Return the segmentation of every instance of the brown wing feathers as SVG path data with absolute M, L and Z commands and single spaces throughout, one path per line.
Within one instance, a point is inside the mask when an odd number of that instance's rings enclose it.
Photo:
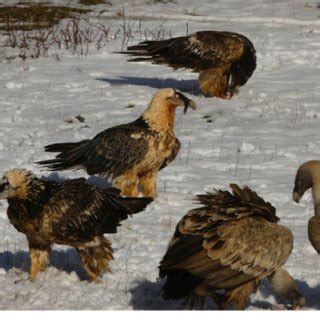
M 60 237 L 68 237 L 71 239 L 77 239 L 82 242 L 85 239 L 92 239 L 92 237 L 106 233 L 115 233 L 121 221 L 127 219 L 129 215 L 142 211 L 153 199 L 147 198 L 122 198 L 118 189 L 112 188 L 101 190 L 94 186 L 86 183 L 84 179 L 77 179 L 64 182 L 57 193 L 51 198 L 48 209 L 53 211 L 57 211 L 61 214 L 54 224 L 53 229 L 56 235 Z
M 139 56 L 139 58 L 134 58 L 127 60 L 131 62 L 146 61 L 151 61 L 156 64 L 166 64 L 176 69 L 179 68 L 189 68 L 196 72 L 210 68 L 218 65 L 222 62 L 212 60 L 212 56 L 205 56 L 206 52 L 201 51 L 203 48 L 191 43 L 189 37 L 179 37 L 168 40 L 160 41 L 146 41 L 136 46 L 128 47 L 128 51 L 123 52 L 130 55 Z
M 142 137 L 139 139 L 133 139 L 130 135 L 138 130 L 144 134 L 148 134 L 146 129 L 138 129 L 129 124 L 105 130 L 92 139 L 83 141 L 76 143 L 62 143 L 49 145 L 45 147 L 45 151 L 50 152 L 60 152 L 54 159 L 37 162 L 39 164 L 47 167 L 51 170 L 65 170 L 79 167 L 83 167 L 89 175 L 100 174 L 112 179 L 120 175 L 132 167 L 136 163 L 140 161 L 146 153 L 148 149 L 148 141 Z
M 128 47 L 127 51 L 122 53 L 138 57 L 127 60 L 130 61 L 151 61 L 157 64 L 167 64 L 174 68 L 189 68 L 196 72 L 220 66 L 240 59 L 244 51 L 244 39 L 248 41 L 244 36 L 233 33 L 226 32 L 206 31 L 201 31 L 185 37 L 178 37 L 166 40 L 158 41 L 144 41 L 137 45 Z
M 283 265 L 291 253 L 293 237 L 289 230 L 276 224 L 277 218 L 275 214 L 275 209 L 271 204 L 266 202 L 255 193 L 247 187 L 242 189 L 232 183 L 231 188 L 233 193 L 219 190 L 215 192 L 197 196 L 197 200 L 205 206 L 191 210 L 178 224 L 174 235 L 170 243 L 166 254 L 160 264 L 160 277 L 167 277 L 167 283 L 164 288 L 164 296 L 168 298 L 176 296 L 182 297 L 181 290 L 178 295 L 174 290 L 174 283 L 183 281 L 182 277 L 189 285 L 187 295 L 196 288 L 200 280 L 212 289 L 233 289 L 245 285 L 251 281 L 259 281 L 273 272 Z M 255 284 L 248 287 L 255 288 Z M 195 277 L 193 282 L 191 276 Z

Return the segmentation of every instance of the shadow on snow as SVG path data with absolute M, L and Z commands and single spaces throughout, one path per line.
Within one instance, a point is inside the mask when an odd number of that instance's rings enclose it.
M 186 310 L 188 307 L 184 300 L 164 300 L 162 297 L 162 288 L 165 282 L 165 280 L 154 282 L 146 280 L 141 280 L 136 283 L 136 286 L 131 291 L 132 296 L 131 299 L 131 304 L 134 310 Z M 277 309 L 281 305 L 290 310 L 291 307 L 285 299 L 275 294 L 270 283 L 264 280 L 259 289 L 259 294 L 267 300 L 263 300 L 261 298 L 257 298 L 253 301 L 249 303 L 248 307 L 251 307 L 268 310 L 273 309 Z M 295 279 L 295 280 L 300 291 L 306 299 L 307 303 L 307 308 L 311 308 L 320 309 L 320 302 L 319 298 L 320 294 L 320 284 L 315 287 L 310 287 L 306 282 Z M 218 310 L 212 300 L 207 298 L 204 306 L 204 310 Z M 274 298 L 278 306 L 273 304 L 266 299 L 271 296 Z M 254 295 L 250 296 L 254 298 Z
M 197 80 L 179 80 L 171 78 L 163 79 L 158 78 L 142 77 L 138 77 L 122 76 L 116 79 L 106 78 L 95 78 L 98 80 L 108 82 L 112 85 L 126 85 L 147 86 L 153 88 L 159 89 L 166 88 L 174 88 L 183 92 L 195 95 L 202 95 Z
M 65 251 L 59 251 L 53 250 L 50 257 L 50 262 L 49 266 L 53 266 L 57 269 L 68 273 L 75 272 L 81 281 L 86 280 L 90 280 L 86 272 L 82 267 L 79 256 L 76 250 L 72 248 Z M 0 268 L 4 269 L 8 271 L 14 268 L 19 269 L 24 272 L 29 272 L 30 266 L 29 252 L 25 251 L 19 251 L 15 253 L 12 253 L 8 251 L 0 252 Z

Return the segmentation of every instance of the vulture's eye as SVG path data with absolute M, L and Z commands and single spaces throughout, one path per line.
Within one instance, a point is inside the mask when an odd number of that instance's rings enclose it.
M 9 182 L 6 182 L 0 185 L 0 192 L 3 192 L 8 185 L 9 187 Z

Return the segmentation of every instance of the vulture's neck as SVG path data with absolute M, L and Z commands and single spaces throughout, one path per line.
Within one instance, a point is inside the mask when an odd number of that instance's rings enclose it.
M 167 132 L 173 134 L 174 121 L 175 117 L 175 113 L 177 106 L 169 102 L 164 100 L 165 99 L 154 98 L 150 103 L 148 107 L 142 115 L 143 118 L 152 130 L 159 132 Z
M 315 215 L 320 217 L 320 171 L 319 174 L 313 176 L 312 192 L 314 203 L 314 211 Z

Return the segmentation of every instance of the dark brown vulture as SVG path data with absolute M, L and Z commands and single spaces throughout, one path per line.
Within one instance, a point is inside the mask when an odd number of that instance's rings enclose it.
M 51 170 L 84 169 L 89 175 L 100 174 L 112 180 L 114 186 L 121 190 L 122 195 L 131 196 L 138 196 L 140 185 L 145 196 L 156 197 L 156 180 L 158 171 L 174 160 L 180 148 L 180 143 L 173 132 L 176 107 L 185 106 L 185 113 L 190 105 L 195 110 L 196 104 L 181 93 L 171 88 L 160 90 L 153 98 L 148 107 L 138 119 L 130 123 L 110 128 L 98 134 L 92 139 L 74 143 L 59 143 L 46 146 L 44 151 L 60 153 L 53 159 L 38 162 Z
M 103 237 L 103 233 L 115 233 L 121 221 L 127 219 L 129 215 L 142 211 L 151 200 L 150 198 L 121 198 L 119 189 L 111 188 L 102 190 L 93 185 L 86 183 L 85 178 L 69 180 L 61 183 L 37 178 L 33 173 L 23 169 L 13 169 L 6 172 L 0 180 L 0 199 L 7 199 L 9 204 L 7 214 L 10 221 L 17 230 L 25 234 L 29 243 L 31 264 L 30 275 L 30 280 L 34 280 L 39 272 L 45 270 L 53 244 L 70 245 L 78 251 L 84 268 L 92 280 L 97 281 L 102 272 L 109 271 L 108 263 L 113 257 L 113 252 L 110 241 Z
M 295 184 L 292 196 L 294 201 L 298 203 L 304 194 L 308 189 L 312 188 L 312 192 L 314 203 L 314 216 L 309 219 L 308 226 L 308 233 L 309 239 L 312 245 L 319 255 L 320 253 L 320 161 L 314 160 L 303 163 L 299 168 L 297 172 L 295 180 Z
M 245 309 L 250 294 L 256 291 L 261 281 L 265 278 L 269 277 L 274 288 L 277 292 L 283 295 L 296 307 L 304 306 L 305 301 L 299 292 L 291 276 L 282 268 L 291 253 L 293 245 L 293 236 L 290 230 L 278 224 L 278 218 L 274 207 L 265 201 L 247 187 L 241 188 L 234 184 L 230 184 L 233 193 L 221 190 L 203 195 L 198 195 L 197 200 L 204 206 L 189 211 L 180 221 L 170 242 L 167 251 L 160 264 L 160 278 L 166 278 L 166 282 L 163 288 L 163 295 L 165 299 L 175 299 L 188 298 L 191 304 L 206 297 L 211 297 L 220 309 L 231 305 L 240 309 Z
M 121 53 L 135 56 L 127 61 L 150 61 L 155 64 L 163 64 L 168 65 L 175 69 L 182 68 L 187 68 L 199 73 L 199 85 L 204 95 L 225 98 L 230 98 L 246 83 L 253 73 L 256 67 L 256 57 L 254 47 L 250 40 L 243 35 L 231 32 L 211 31 L 200 31 L 187 36 L 158 41 L 146 41 L 142 42 L 137 45 L 128 47 L 126 51 Z

